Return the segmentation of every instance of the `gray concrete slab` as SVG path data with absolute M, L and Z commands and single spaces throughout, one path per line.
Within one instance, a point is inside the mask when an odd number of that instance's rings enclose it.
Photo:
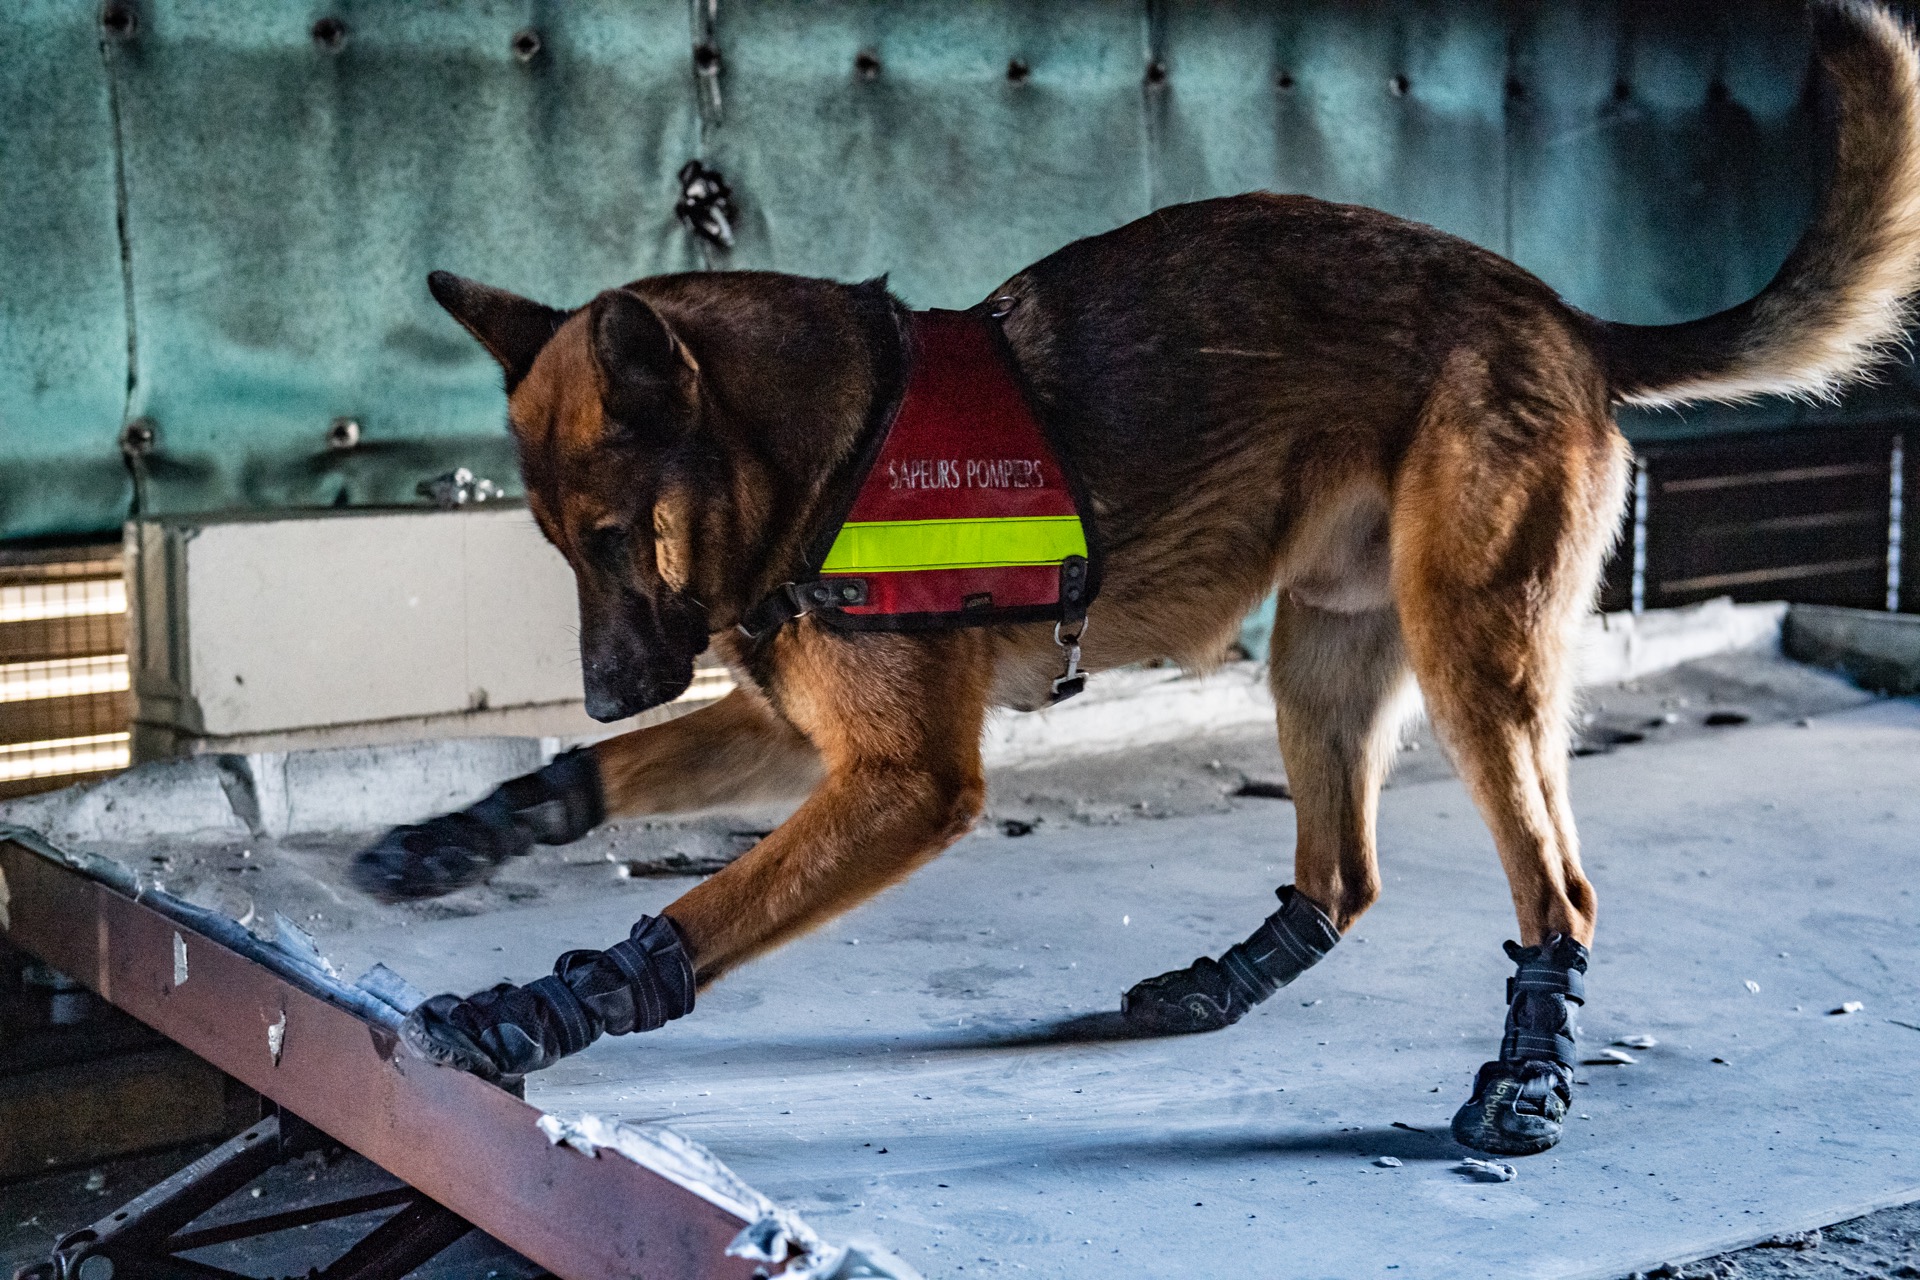
M 1025 1272 L 1056 1277 L 1371 1276 L 1612 1277 L 1919 1198 L 1920 920 L 1920 704 L 1907 700 L 1581 760 L 1574 792 L 1602 910 L 1583 1045 L 1648 1034 L 1661 1042 L 1631 1065 L 1583 1068 L 1568 1140 L 1500 1185 L 1463 1178 L 1444 1125 L 1498 1034 L 1511 912 L 1490 839 L 1455 781 L 1396 787 L 1382 806 L 1386 897 L 1327 962 L 1228 1032 L 1153 1042 L 1098 1040 L 1099 1018 L 1126 985 L 1244 936 L 1286 878 L 1293 812 L 1284 802 L 1105 828 L 1044 827 L 1025 839 L 971 838 L 878 902 L 730 978 L 688 1019 L 651 1036 L 610 1040 L 530 1081 L 529 1098 L 547 1109 L 674 1124 L 836 1238 L 870 1232 L 934 1276 Z M 458 989 L 536 976 L 562 947 L 606 944 L 686 884 L 666 879 L 593 900 L 343 932 L 326 941 L 343 970 L 382 959 L 425 987 Z

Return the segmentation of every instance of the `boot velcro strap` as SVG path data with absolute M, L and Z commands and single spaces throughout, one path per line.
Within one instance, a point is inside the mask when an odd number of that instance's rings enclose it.
M 1507 998 L 1510 1003 L 1520 993 L 1560 995 L 1578 1004 L 1585 1004 L 1584 974 L 1577 970 L 1538 964 L 1525 964 L 1507 982 Z
M 653 1030 L 693 1010 L 695 999 L 694 974 L 676 925 L 666 917 L 643 916 L 634 926 L 628 939 L 608 948 L 604 953 L 626 978 L 633 995 L 635 1031 Z
M 490 864 L 497 864 L 527 851 L 533 842 L 507 821 L 498 821 L 493 813 L 476 804 L 472 809 L 437 816 L 418 826 L 407 828 L 406 845 L 428 854 L 442 847 L 450 847 Z
M 1562 1034 L 1542 1034 L 1522 1030 L 1512 1036 L 1507 1047 L 1515 1059 L 1548 1059 L 1570 1067 L 1574 1065 L 1574 1057 L 1577 1047 L 1573 1037 Z
M 1313 902 L 1295 891 L 1292 885 L 1279 890 L 1282 905 L 1245 941 L 1227 950 L 1219 962 L 1240 995 L 1250 1004 L 1264 1000 L 1324 957 L 1338 941 L 1340 933 Z
M 526 985 L 525 990 L 540 999 L 551 1014 L 551 1026 L 558 1035 L 560 1043 L 554 1047 L 556 1058 L 576 1053 L 587 1047 L 599 1032 L 597 1027 L 580 1000 L 558 975 L 549 975 Z

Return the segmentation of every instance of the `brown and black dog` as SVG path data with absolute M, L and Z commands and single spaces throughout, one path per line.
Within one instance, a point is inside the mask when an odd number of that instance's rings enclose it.
M 1455 1133 L 1484 1150 L 1525 1153 L 1553 1144 L 1565 1110 L 1572 1025 L 1596 912 L 1567 796 L 1570 636 L 1588 608 L 1622 508 L 1630 461 L 1613 406 L 1829 392 L 1897 341 L 1920 275 L 1920 63 L 1906 29 L 1868 4 L 1823 3 L 1812 11 L 1816 46 L 1839 99 L 1836 167 L 1818 216 L 1770 285 L 1754 299 L 1706 319 L 1658 328 L 1612 324 L 1576 311 L 1530 273 L 1468 242 L 1368 209 L 1263 193 L 1173 207 L 1065 248 L 1011 277 L 991 298 L 1035 411 L 1084 485 L 1106 566 L 1084 644 L 1092 670 L 1163 659 L 1202 669 L 1219 658 L 1246 612 L 1278 589 L 1270 678 L 1298 821 L 1294 887 L 1265 930 L 1308 945 L 1290 965 L 1261 952 L 1268 979 L 1236 986 L 1211 959 L 1134 988 L 1126 1011 L 1149 1032 L 1222 1026 L 1324 951 L 1380 894 L 1373 835 L 1377 796 L 1417 690 L 1496 839 L 1523 943 L 1501 1059 L 1484 1068 Z M 691 1006 L 691 991 L 870 897 L 937 855 L 976 821 L 985 793 L 979 742 L 990 708 L 1041 706 L 1061 661 L 1050 627 L 1026 624 L 924 634 L 846 634 L 804 617 L 754 641 L 735 629 L 751 606 L 806 569 L 803 549 L 845 494 L 878 405 L 897 397 L 913 357 L 901 305 L 883 288 L 742 271 L 645 278 L 567 313 L 440 274 L 433 292 L 501 363 L 532 513 L 577 573 L 587 709 L 613 721 L 677 696 L 703 648 L 724 659 L 740 686 L 714 706 L 617 738 L 505 788 L 452 826 L 402 829 L 362 858 L 361 881 L 392 896 L 443 891 L 532 840 L 568 840 L 606 813 L 638 815 L 805 793 L 797 812 L 749 852 L 672 903 L 614 966 L 575 952 L 543 983 L 429 1005 L 409 1042 L 443 1060 L 512 1075 L 608 1032 L 648 1027 Z M 549 1027 L 568 982 L 588 1012 L 585 1039 Z

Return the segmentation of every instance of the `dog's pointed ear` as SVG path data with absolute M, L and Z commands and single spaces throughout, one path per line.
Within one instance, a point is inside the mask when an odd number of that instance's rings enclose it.
M 594 359 L 603 377 L 602 406 L 610 422 L 641 438 L 658 437 L 672 429 L 676 406 L 693 370 L 692 359 L 662 318 L 636 294 L 623 288 L 604 292 L 590 305 L 589 320 Z
M 494 287 L 438 270 L 428 276 L 428 287 L 434 298 L 495 358 L 505 372 L 506 389 L 509 395 L 526 376 L 539 353 L 568 314 Z

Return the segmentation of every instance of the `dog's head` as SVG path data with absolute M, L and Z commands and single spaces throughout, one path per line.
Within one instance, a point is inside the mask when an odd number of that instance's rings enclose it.
M 700 372 L 689 351 L 652 307 L 633 289 L 610 290 L 574 312 L 564 312 L 440 271 L 428 278 L 433 295 L 504 368 L 509 412 L 531 510 L 543 531 L 576 571 L 586 711 L 599 721 L 615 721 L 673 700 L 691 684 L 694 659 L 707 645 L 708 619 L 690 575 L 687 522 L 694 516 L 689 500 L 699 467 Z

